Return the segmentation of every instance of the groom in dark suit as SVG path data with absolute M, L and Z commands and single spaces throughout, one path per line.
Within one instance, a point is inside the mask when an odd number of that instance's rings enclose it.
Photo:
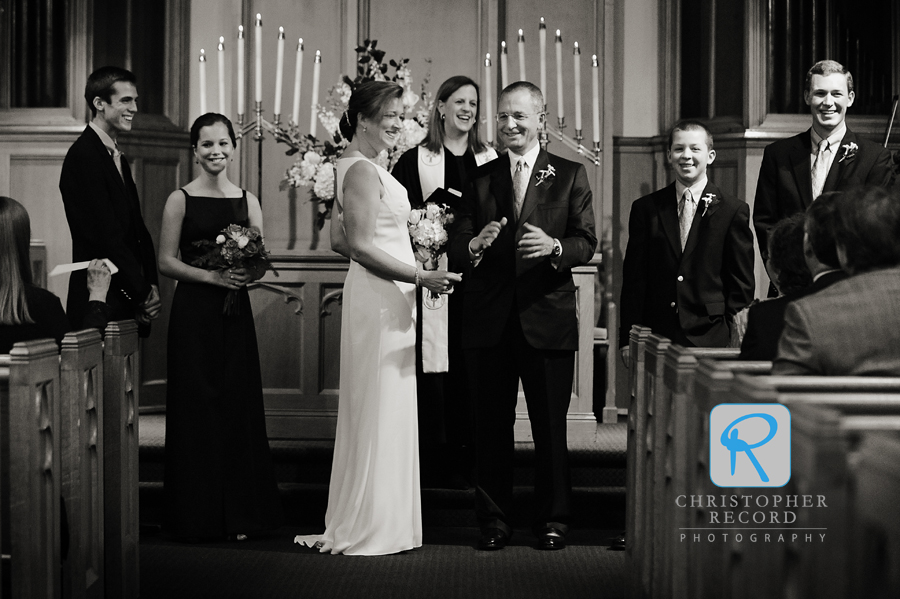
M 134 74 L 118 67 L 102 67 L 90 75 L 86 84 L 85 97 L 92 112 L 92 119 L 82 134 L 69 150 L 63 164 L 59 185 L 72 238 L 73 261 L 77 262 L 106 257 L 120 270 L 113 275 L 107 298 L 111 320 L 137 319 L 141 336 L 149 336 L 150 321 L 158 316 L 161 307 L 155 253 L 152 240 L 143 220 L 137 191 L 127 160 L 118 149 L 117 140 L 119 133 L 131 130 L 133 117 L 137 111 L 137 93 Z M 79 270 L 70 275 L 66 312 L 73 328 L 81 328 L 83 319 L 88 310 L 87 270 Z
M 831 60 L 824 60 L 815 64 L 807 73 L 804 98 L 812 113 L 812 127 L 798 135 L 774 142 L 765 148 L 756 191 L 753 220 L 763 261 L 767 258 L 767 237 L 769 229 L 782 219 L 804 211 L 822 192 L 843 191 L 866 185 L 890 186 L 893 178 L 890 152 L 876 143 L 859 137 L 848 128 L 845 122 L 847 109 L 851 107 L 855 98 L 852 75 L 840 64 Z
M 755 285 L 753 271 L 753 239 L 749 224 L 749 206 L 741 200 L 724 195 L 707 177 L 706 170 L 716 157 L 712 136 L 704 125 L 697 121 L 682 121 L 674 126 L 669 135 L 667 157 L 676 177 L 673 183 L 632 203 L 629 221 L 629 236 L 624 259 L 620 325 L 620 350 L 627 367 L 631 359 L 627 345 L 631 326 L 639 323 L 683 346 L 724 347 L 730 345 L 733 317 L 753 300 Z
M 465 207 L 451 241 L 450 255 L 454 269 L 463 271 L 466 282 L 462 341 L 476 414 L 476 511 L 482 532 L 478 548 L 484 550 L 503 549 L 511 535 L 510 514 L 512 502 L 515 410 L 521 378 L 534 439 L 536 513 L 533 525 L 540 549 L 564 549 L 570 511 L 571 489 L 567 452 L 566 419 L 573 385 L 575 352 L 578 342 L 575 287 L 570 268 L 588 263 L 597 245 L 591 191 L 584 166 L 547 153 L 538 146 L 537 133 L 544 116 L 541 89 L 528 82 L 515 82 L 500 92 L 497 117 L 499 136 L 510 152 L 482 167 L 464 199 Z

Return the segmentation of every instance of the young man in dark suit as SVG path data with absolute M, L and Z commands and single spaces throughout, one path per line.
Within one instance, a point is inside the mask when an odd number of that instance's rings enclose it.
M 597 244 L 590 186 L 584 166 L 547 153 L 538 146 L 537 133 L 543 116 L 543 98 L 539 88 L 528 82 L 515 82 L 500 92 L 497 117 L 499 136 L 510 152 L 482 167 L 464 198 L 464 210 L 450 243 L 451 268 L 462 270 L 466 281 L 462 338 L 476 413 L 476 510 L 482 533 L 477 548 L 484 550 L 503 549 L 512 533 L 509 520 L 512 501 L 515 407 L 521 378 L 534 438 L 536 513 L 533 527 L 540 549 L 563 549 L 570 515 L 571 494 L 565 422 L 574 378 L 574 357 L 578 339 L 575 287 L 570 268 L 588 263 Z
M 131 131 L 133 117 L 137 111 L 137 93 L 134 74 L 118 67 L 102 67 L 90 75 L 86 84 L 85 97 L 92 111 L 92 119 L 82 134 L 69 150 L 64 161 L 59 185 L 72 238 L 73 261 L 77 262 L 106 257 L 120 270 L 113 275 L 107 298 L 111 320 L 135 318 L 138 322 L 141 337 L 149 334 L 151 320 L 157 317 L 161 308 L 155 253 L 152 240 L 143 220 L 137 191 L 127 160 L 117 148 L 118 133 Z M 74 271 L 70 277 L 67 304 L 67 314 L 73 327 L 79 328 L 88 307 L 86 271 Z
M 841 194 L 836 200 L 835 231 L 837 254 L 842 268 L 849 276 L 816 293 L 791 302 L 785 312 L 785 323 L 772 373 L 781 375 L 900 376 L 900 243 L 900 193 L 880 187 L 867 187 Z
M 669 133 L 667 157 L 675 175 L 674 183 L 632 203 L 629 223 L 629 235 L 624 260 L 620 312 L 620 350 L 627 367 L 631 359 L 627 345 L 631 326 L 639 323 L 683 346 L 724 347 L 730 344 L 734 316 L 751 302 L 754 294 L 753 257 L 753 239 L 749 224 L 749 206 L 741 200 L 726 196 L 707 178 L 706 169 L 715 159 L 712 136 L 704 125 L 696 121 L 681 121 Z
M 852 106 L 855 96 L 852 74 L 840 64 L 831 60 L 824 60 L 815 64 L 806 75 L 804 97 L 812 116 L 812 127 L 802 133 L 773 143 L 765 148 L 756 191 L 753 219 L 762 258 L 766 260 L 768 231 L 777 222 L 796 213 L 805 211 L 820 194 L 831 191 L 844 191 L 864 185 L 890 186 L 893 178 L 890 152 L 876 143 L 859 137 L 848 128 L 845 122 L 847 110 Z

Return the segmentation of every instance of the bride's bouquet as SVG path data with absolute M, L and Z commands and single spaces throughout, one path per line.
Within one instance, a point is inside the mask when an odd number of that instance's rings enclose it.
M 265 248 L 263 238 L 258 228 L 254 227 L 245 227 L 235 224 L 231 224 L 220 232 L 215 240 L 203 240 L 195 241 L 192 245 L 207 250 L 204 254 L 192 261 L 192 265 L 209 270 L 221 270 L 227 268 L 246 268 L 257 270 L 261 267 L 272 271 L 278 277 L 278 273 L 269 259 L 270 252 Z M 229 290 L 226 296 L 222 314 L 231 315 L 240 313 L 240 305 L 237 299 L 237 290 Z
M 428 202 L 424 207 L 411 210 L 408 220 L 408 229 L 416 257 L 426 270 L 437 270 L 439 258 L 446 252 L 446 245 L 449 238 L 447 228 L 454 220 L 454 216 L 450 208 L 445 204 L 439 204 Z M 440 307 L 435 303 L 441 300 L 441 295 L 430 291 L 425 299 L 426 306 L 430 308 Z

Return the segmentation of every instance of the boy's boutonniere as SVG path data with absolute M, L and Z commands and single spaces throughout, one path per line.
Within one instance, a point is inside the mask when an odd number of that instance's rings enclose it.
M 853 160 L 857 153 L 858 149 L 858 145 L 854 142 L 850 142 L 841 146 L 841 150 L 842 152 L 838 162 L 842 162 L 846 160 L 849 162 Z
M 542 170 L 538 171 L 538 175 L 537 180 L 535 186 L 538 186 L 546 180 L 555 176 L 555 169 L 552 165 L 548 164 L 547 168 Z
M 709 192 L 700 199 L 704 203 L 703 207 L 703 211 L 701 214 L 701 218 L 705 216 L 707 211 L 710 206 L 718 204 L 720 200 L 716 195 L 711 192 Z

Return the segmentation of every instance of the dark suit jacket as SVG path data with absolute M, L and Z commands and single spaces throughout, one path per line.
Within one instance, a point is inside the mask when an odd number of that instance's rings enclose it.
M 823 275 L 808 287 L 790 294 L 771 299 L 752 305 L 749 309 L 747 317 L 747 328 L 742 342 L 740 360 L 774 360 L 777 353 L 778 345 L 784 326 L 784 319 L 785 311 L 789 303 L 795 300 L 817 292 L 847 277 L 843 271 L 835 271 Z
M 753 239 L 749 224 L 749 206 L 741 200 L 725 196 L 710 180 L 700 199 L 712 193 L 715 198 L 707 207 L 698 205 L 683 253 L 681 248 L 675 183 L 634 201 L 630 212 L 628 241 L 624 259 L 620 314 L 620 345 L 627 345 L 631 326 L 638 323 L 678 343 L 697 346 L 726 347 L 730 340 L 730 325 L 735 314 L 751 302 L 754 294 L 753 257 Z
M 811 174 L 811 129 L 795 136 L 774 142 L 765 148 L 756 191 L 753 219 L 762 258 L 766 260 L 768 231 L 779 221 L 804 210 L 812 203 Z M 844 191 L 863 185 L 874 185 L 889 186 L 893 178 L 890 152 L 878 144 L 859 137 L 848 128 L 824 184 L 823 192 Z M 844 144 L 856 143 L 859 148 L 854 158 L 840 161 Z
M 72 237 L 73 261 L 77 262 L 98 258 L 108 258 L 120 269 L 112 278 L 107 300 L 111 319 L 134 318 L 136 307 L 146 299 L 151 291 L 151 285 L 158 283 L 155 253 L 152 240 L 143 220 L 137 191 L 126 158 L 122 157 L 122 177 L 118 172 L 111 156 L 94 130 L 89 125 L 69 150 L 64 161 L 59 184 Z M 73 327 L 79 328 L 88 309 L 88 292 L 86 282 L 86 270 L 73 272 L 70 278 L 66 312 Z
M 773 366 L 773 374 L 900 376 L 900 266 L 850 276 L 820 292 L 789 303 L 785 315 L 785 326 Z
M 591 194 L 585 166 L 542 151 L 538 155 L 526 192 L 520 218 L 516 219 L 508 153 L 480 168 L 468 193 L 464 194 L 464 211 L 451 238 L 450 254 L 451 268 L 464 273 L 465 287 L 463 347 L 467 349 L 492 346 L 499 342 L 511 310 L 518 312 L 523 332 L 529 344 L 538 349 L 576 350 L 578 341 L 575 288 L 570 268 L 587 263 L 592 257 L 597 243 Z M 515 246 L 527 231 L 524 222 L 539 227 L 549 236 L 560 239 L 563 251 L 558 269 L 551 266 L 550 257 L 523 260 Z M 479 264 L 473 268 L 469 260 L 468 243 L 489 221 L 498 221 L 505 216 L 508 222 L 492 245 L 485 250 Z M 538 184 L 539 172 L 547 169 L 549 164 L 553 166 L 555 174 Z

